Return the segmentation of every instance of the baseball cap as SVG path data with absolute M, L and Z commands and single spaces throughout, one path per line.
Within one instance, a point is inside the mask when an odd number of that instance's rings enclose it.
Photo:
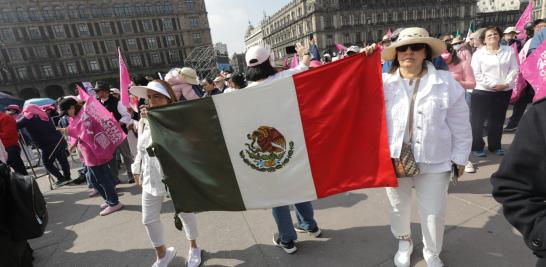
M 259 65 L 263 63 L 269 59 L 271 53 L 270 49 L 260 46 L 254 46 L 247 50 L 247 51 L 245 55 L 245 59 L 247 64 L 247 66 L 252 67 Z

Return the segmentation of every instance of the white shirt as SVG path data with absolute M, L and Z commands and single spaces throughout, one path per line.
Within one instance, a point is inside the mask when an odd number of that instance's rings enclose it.
M 161 196 L 166 194 L 166 189 L 165 185 L 162 181 L 164 175 L 157 157 L 150 157 L 146 150 L 152 143 L 151 131 L 147 119 L 144 118 L 139 121 L 138 131 L 137 152 L 134 162 L 131 166 L 133 174 L 137 174 L 140 175 L 142 183 L 142 187 L 144 191 L 155 196 Z
M 514 88 L 514 84 L 519 70 L 515 53 L 512 47 L 501 45 L 499 50 L 495 53 L 489 52 L 485 46 L 477 50 L 472 57 L 471 65 L 473 70 L 476 81 L 476 90 L 492 91 L 495 92 L 493 87 L 500 83 L 506 83 L 509 85 L 505 92 Z
M 7 157 L 8 157 L 3 144 L 1 140 L 0 141 L 0 162 L 2 162 L 6 163 L 7 161 Z
M 455 81 L 449 72 L 436 70 L 432 64 L 427 62 L 428 71 L 421 79 L 415 102 L 412 145 L 415 158 L 421 169 L 421 173 L 435 173 L 451 171 L 451 160 L 459 165 L 465 165 L 471 150 L 472 138 L 468 107 L 464 98 L 464 91 L 459 83 Z M 383 80 L 389 144 L 392 158 L 399 158 L 402 146 L 407 129 L 409 110 L 412 96 L 404 80 L 397 71 L 393 74 L 383 73 Z
M 257 81 L 251 82 L 248 84 L 247 88 L 256 86 L 262 84 L 266 84 L 276 80 L 288 77 L 290 77 L 298 73 L 305 71 L 309 69 L 308 66 L 307 66 L 302 63 L 300 63 L 296 68 L 285 70 L 281 72 L 277 72 L 276 74 L 272 75 L 265 79 L 261 81 Z
M 232 88 L 228 88 L 226 89 L 225 89 L 223 93 L 229 93 L 237 91 L 239 89 Z

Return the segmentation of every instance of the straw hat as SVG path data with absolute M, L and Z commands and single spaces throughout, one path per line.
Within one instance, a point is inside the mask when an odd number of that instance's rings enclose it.
M 458 36 L 454 38 L 451 43 L 453 45 L 464 43 L 464 39 L 463 39 L 459 36 Z
M 198 76 L 195 70 L 191 68 L 187 67 L 182 67 L 184 68 L 175 68 L 169 71 L 165 76 L 165 81 L 170 82 L 168 81 L 172 78 L 176 78 L 178 79 L 186 82 L 193 85 L 199 85 L 198 78 Z
M 396 42 L 394 42 L 388 47 L 383 50 L 382 55 L 382 60 L 394 60 L 396 57 L 396 48 L 399 47 L 412 44 L 426 44 L 431 48 L 432 52 L 432 57 L 436 57 L 441 56 L 442 52 L 446 50 L 446 46 L 444 42 L 436 38 L 430 37 L 428 32 L 424 28 L 413 27 L 411 28 L 406 28 L 400 32 L 399 36 Z

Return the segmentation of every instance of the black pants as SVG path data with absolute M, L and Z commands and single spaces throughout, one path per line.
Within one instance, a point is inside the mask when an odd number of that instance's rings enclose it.
M 513 113 L 509 120 L 508 125 L 507 123 L 507 128 L 516 128 L 524 114 L 528 104 L 532 103 L 533 98 L 535 94 L 534 90 L 529 84 L 525 89 L 525 90 L 520 97 L 516 102 L 513 107 Z
M 8 155 L 7 162 L 8 166 L 9 166 L 16 172 L 23 175 L 28 175 L 28 172 L 27 172 L 23 161 L 20 156 L 21 152 L 19 145 L 15 145 L 5 149 Z
M 70 179 L 71 174 L 70 173 L 70 166 L 67 158 L 68 156 L 66 153 L 66 146 L 59 146 L 53 153 L 53 148 L 49 149 L 42 149 L 42 159 L 45 167 L 51 175 L 55 176 L 59 180 L 65 180 Z M 55 161 L 58 161 L 64 174 L 64 176 L 54 164 Z
M 501 148 L 501 142 L 505 118 L 512 92 L 513 90 L 501 92 L 494 92 L 479 90 L 474 90 L 472 94 L 471 103 L 471 121 L 473 138 L 472 151 L 480 151 L 484 149 L 485 145 L 482 136 L 485 121 L 487 118 L 488 124 L 488 131 L 487 135 L 488 139 L 488 147 L 489 151 L 493 152 Z

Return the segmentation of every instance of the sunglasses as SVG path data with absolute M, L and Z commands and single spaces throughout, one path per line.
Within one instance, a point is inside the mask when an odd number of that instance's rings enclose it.
M 409 44 L 411 45 L 406 45 L 398 47 L 396 49 L 397 52 L 403 52 L 407 51 L 408 47 L 411 51 L 418 51 L 424 49 L 428 45 L 424 44 Z

